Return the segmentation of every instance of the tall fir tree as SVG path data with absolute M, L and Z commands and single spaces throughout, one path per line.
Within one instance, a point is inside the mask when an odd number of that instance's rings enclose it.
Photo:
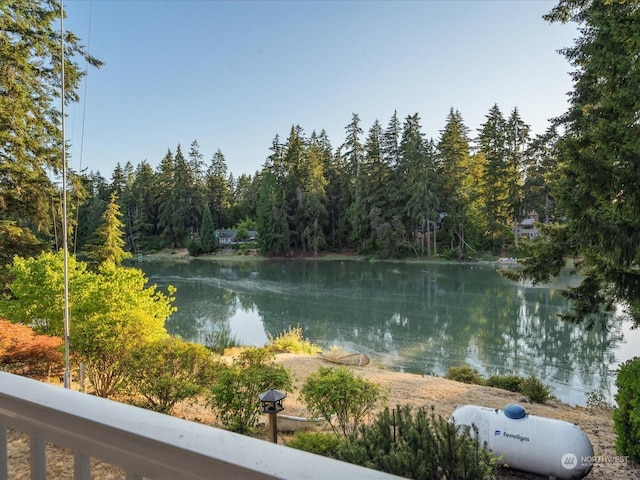
M 436 219 L 438 214 L 439 200 L 437 196 L 436 169 L 436 149 L 433 141 L 424 141 L 419 129 L 407 129 L 403 145 L 403 155 L 407 160 L 407 170 L 406 189 L 409 193 L 404 212 L 411 230 L 415 234 L 414 238 L 417 251 L 422 255 L 432 256 L 437 253 L 436 232 Z M 419 125 L 417 117 L 414 123 Z
M 210 208 L 214 224 L 221 228 L 228 228 L 232 226 L 231 212 L 232 202 L 232 190 L 229 178 L 228 167 L 223 153 L 218 149 L 213 155 L 206 173 L 206 194 L 207 202 Z
M 372 235 L 370 213 L 372 208 L 381 204 L 380 198 L 385 192 L 385 185 L 379 185 L 381 164 L 381 149 L 382 129 L 377 119 L 370 128 L 364 147 L 364 154 L 359 162 L 355 183 L 354 197 L 348 211 L 351 228 L 352 239 L 361 252 L 365 252 L 373 239 Z
M 205 204 L 199 238 L 203 253 L 213 253 L 219 247 L 218 239 L 216 236 L 212 215 L 209 207 Z
M 60 173 L 63 163 L 62 159 L 61 104 L 61 33 L 57 29 L 60 23 L 61 5 L 55 1 L 12 0 L 0 3 L 0 115 L 0 250 L 3 256 L 10 257 L 14 254 L 32 255 L 49 247 L 55 220 L 50 215 L 58 210 L 52 207 L 60 193 L 49 178 L 49 172 Z M 78 100 L 77 90 L 84 73 L 78 62 L 98 68 L 102 63 L 87 53 L 77 36 L 66 30 L 64 55 L 65 77 L 65 105 Z
M 523 211 L 523 183 L 525 179 L 526 167 L 525 154 L 530 133 L 530 126 L 521 119 L 518 109 L 514 108 L 506 122 L 506 133 L 509 168 L 509 199 L 512 222 L 511 226 L 514 233 L 514 242 L 517 247 L 518 241 L 516 224 L 525 216 L 530 212 Z
M 257 171 L 255 176 L 245 174 L 241 174 L 233 184 L 232 201 L 230 216 L 231 218 L 230 224 L 235 225 L 240 221 L 247 218 L 256 219 L 257 194 L 259 187 L 259 174 Z
M 523 212 L 535 211 L 543 223 L 548 224 L 559 220 L 555 202 L 551 190 L 551 185 L 557 177 L 557 151 L 556 144 L 559 137 L 557 127 L 552 124 L 544 133 L 536 136 L 527 146 L 525 154 L 525 166 L 526 172 L 523 187 Z
M 343 172 L 341 194 L 342 209 L 347 212 L 354 202 L 360 202 L 357 198 L 359 194 L 358 189 L 361 163 L 364 155 L 364 149 L 360 139 L 363 131 L 360 125 L 360 119 L 358 114 L 353 112 L 351 122 L 345 127 L 346 137 L 338 155 L 345 168 Z M 343 218 L 344 222 L 341 227 L 346 239 L 351 240 L 359 235 L 353 231 L 359 227 L 352 223 L 353 219 L 358 218 L 348 213 Z
M 281 189 L 278 186 L 275 175 L 267 168 L 265 168 L 262 175 L 262 181 L 258 197 L 257 222 L 259 235 L 258 240 L 258 245 L 262 254 L 281 254 L 290 252 L 290 234 L 287 213 L 286 200 Z
M 324 172 L 323 146 L 319 141 L 317 134 L 313 131 L 306 150 L 303 180 L 303 187 L 305 194 L 305 202 L 303 208 L 304 227 L 303 234 L 304 249 L 309 248 L 316 256 L 320 249 L 325 247 L 327 243 L 324 231 L 328 220 L 328 214 L 326 206 L 327 201 L 326 192 L 327 182 Z
M 89 257 L 99 264 L 109 263 L 118 267 L 124 259 L 131 257 L 131 253 L 124 250 L 126 243 L 124 239 L 124 225 L 121 220 L 122 215 L 118 202 L 118 198 L 116 193 L 112 193 L 110 199 L 108 206 L 102 216 L 102 223 L 95 233 L 94 241 L 86 247 L 86 253 Z
M 464 186 L 469 174 L 470 151 L 468 135 L 468 129 L 465 125 L 461 114 L 451 109 L 447 117 L 446 124 L 437 143 L 437 157 L 438 195 L 441 200 L 438 224 L 444 235 L 449 236 L 449 250 L 459 258 L 464 258 L 467 254 L 467 244 L 465 240 L 465 230 L 469 222 L 469 198 Z
M 636 325 L 640 324 L 640 177 L 640 123 L 638 119 L 638 93 L 640 89 L 640 69 L 637 64 L 640 53 L 640 4 L 638 0 L 602 2 L 582 0 L 562 0 L 545 18 L 550 21 L 576 21 L 579 25 L 580 36 L 573 46 L 563 50 L 564 55 L 575 68 L 573 75 L 574 84 L 568 111 L 556 121 L 565 131 L 557 143 L 559 176 L 553 192 L 565 220 L 563 224 L 546 230 L 547 236 L 541 240 L 526 263 L 523 275 L 542 282 L 559 273 L 569 257 L 579 258 L 578 270 L 583 279 L 578 287 L 568 289 L 565 294 L 573 303 L 575 311 L 563 317 L 573 321 L 585 320 L 590 327 L 619 301 L 628 307 L 628 312 Z
M 485 162 L 482 180 L 482 189 L 485 200 L 485 207 L 484 214 L 487 224 L 486 237 L 489 249 L 499 252 L 504 248 L 506 243 L 512 236 L 510 225 L 512 217 L 510 206 L 510 182 L 513 172 L 511 171 L 508 154 L 506 122 L 498 106 L 494 105 L 486 116 L 486 120 L 480 127 L 478 140 L 479 150 L 483 155 Z

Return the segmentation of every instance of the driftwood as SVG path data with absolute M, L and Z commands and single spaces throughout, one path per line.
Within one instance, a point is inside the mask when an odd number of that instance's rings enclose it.
M 360 366 L 365 366 L 369 364 L 370 360 L 366 354 L 362 353 L 352 353 L 350 354 L 342 352 L 338 353 L 329 352 L 320 354 L 321 358 L 329 362 L 345 365 Z

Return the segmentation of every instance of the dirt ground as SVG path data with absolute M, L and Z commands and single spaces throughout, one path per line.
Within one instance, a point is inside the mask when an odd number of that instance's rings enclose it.
M 448 417 L 458 405 L 467 404 L 479 405 L 501 409 L 506 403 L 520 403 L 531 414 L 564 420 L 578 425 L 587 435 L 593 445 L 595 455 L 603 459 L 602 463 L 596 463 L 587 479 L 628 480 L 640 480 L 640 470 L 628 463 L 605 460 L 616 456 L 612 416 L 609 410 L 574 407 L 552 400 L 544 404 L 530 404 L 518 394 L 493 388 L 455 382 L 440 378 L 388 371 L 371 364 L 363 367 L 351 367 L 355 373 L 381 385 L 386 390 L 389 406 L 409 404 L 416 407 L 435 407 L 436 413 Z M 301 356 L 290 354 L 279 354 L 277 360 L 291 370 L 296 391 L 289 393 L 284 403 L 285 409 L 281 414 L 296 417 L 310 417 L 304 405 L 298 398 L 298 391 L 308 375 L 317 370 L 319 366 L 332 366 L 320 357 Z M 8 435 L 9 480 L 29 479 L 28 439 L 24 435 L 10 431 Z M 68 451 L 51 446 L 47 450 L 48 479 L 73 479 L 73 458 Z M 185 404 L 177 406 L 174 415 L 188 420 L 211 424 L 216 423 L 212 412 L 201 404 Z M 309 423 L 293 421 L 281 418 L 279 422 L 279 443 L 285 444 L 295 430 L 306 428 L 318 428 Z M 115 467 L 94 462 L 93 479 L 125 479 L 124 473 Z M 538 480 L 544 477 L 503 469 L 500 473 L 500 479 L 515 479 Z M 263 427 L 259 435 L 266 439 L 266 432 Z

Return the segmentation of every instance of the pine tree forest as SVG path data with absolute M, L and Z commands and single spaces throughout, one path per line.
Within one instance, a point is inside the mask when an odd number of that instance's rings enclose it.
M 97 229 L 112 197 L 117 199 L 126 235 L 126 250 L 136 254 L 154 252 L 164 248 L 182 248 L 201 234 L 205 217 L 217 229 L 232 229 L 247 219 L 256 223 L 260 253 L 267 255 L 284 255 L 347 251 L 382 258 L 430 258 L 436 255 L 454 259 L 504 254 L 517 243 L 513 225 L 535 210 L 547 223 L 556 220 L 553 199 L 548 196 L 547 181 L 554 165 L 552 132 L 532 139 L 516 108 L 506 117 L 495 104 L 473 139 L 459 111 L 451 110 L 438 139 L 424 137 L 418 113 L 400 119 L 395 111 L 384 127 L 377 119 L 365 132 L 357 114 L 353 114 L 340 146 L 333 147 L 325 131 L 306 133 L 301 126 L 293 125 L 286 139 L 276 135 L 261 170 L 234 178 L 220 149 L 209 160 L 205 159 L 196 140 L 185 150 L 180 144 L 168 150 L 155 169 L 147 162 L 118 164 L 108 179 L 95 172 L 70 172 L 70 242 L 76 254 L 91 248 Z M 44 244 L 60 245 L 58 193 L 51 193 L 51 228 L 33 234 Z

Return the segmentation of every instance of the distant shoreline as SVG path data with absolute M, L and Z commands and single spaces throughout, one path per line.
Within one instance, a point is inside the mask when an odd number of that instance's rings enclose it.
M 441 258 L 431 259 L 423 258 L 383 259 L 367 258 L 351 252 L 343 253 L 323 252 L 317 255 L 310 253 L 297 252 L 290 256 L 262 256 L 253 250 L 246 254 L 240 254 L 235 251 L 226 249 L 216 253 L 194 257 L 189 254 L 187 248 L 165 249 L 155 253 L 142 255 L 139 263 L 168 261 L 181 263 L 195 260 L 206 261 L 222 261 L 231 262 L 254 261 L 310 260 L 325 261 L 349 261 L 403 263 L 432 264 L 495 265 L 512 265 L 517 262 L 500 262 L 501 259 L 489 260 L 456 261 Z

